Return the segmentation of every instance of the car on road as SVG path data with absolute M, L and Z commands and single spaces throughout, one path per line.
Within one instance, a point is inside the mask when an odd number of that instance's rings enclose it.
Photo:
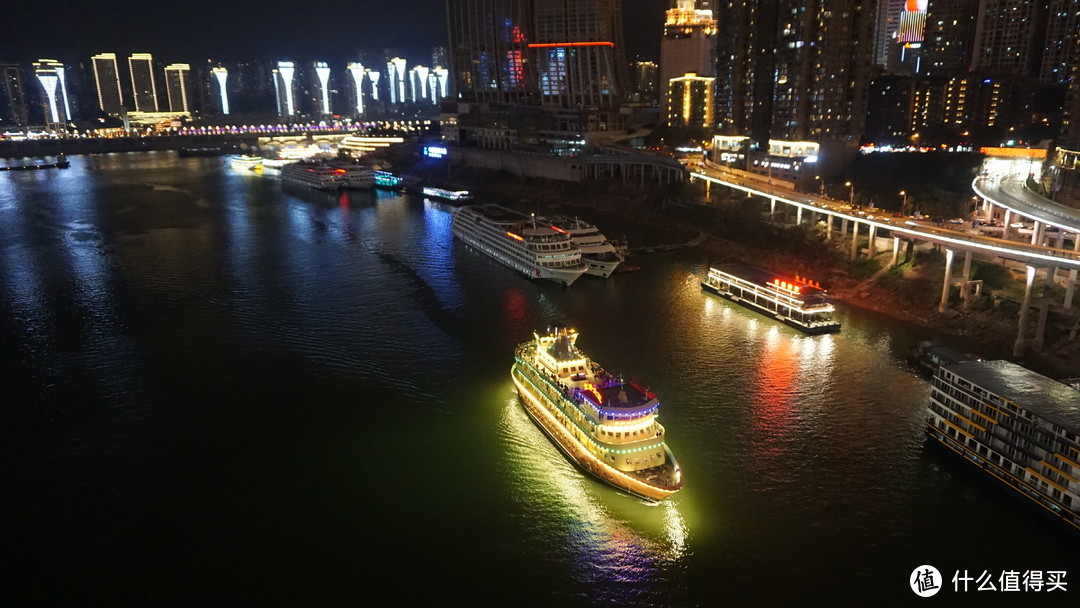
M 954 218 L 949 220 L 950 225 L 951 224 L 962 224 L 966 221 L 962 218 Z

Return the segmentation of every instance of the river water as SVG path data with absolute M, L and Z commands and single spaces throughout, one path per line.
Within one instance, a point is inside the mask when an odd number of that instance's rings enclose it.
M 6 387 L 1 403 L 3 592 L 23 604 L 188 602 L 234 597 L 254 602 L 322 604 L 378 598 L 395 603 L 688 606 L 779 605 L 826 600 L 848 605 L 918 601 L 907 584 L 914 568 L 929 563 L 945 574 L 1062 569 L 1080 587 L 1080 543 L 933 447 L 920 431 L 930 387 L 903 359 L 908 346 L 933 335 L 864 311 L 840 307 L 841 334 L 811 337 L 704 293 L 698 283 L 710 260 L 690 249 L 642 256 L 639 270 L 603 280 L 585 276 L 570 288 L 531 282 L 452 240 L 450 206 L 387 192 L 331 194 L 283 189 L 279 181 L 232 169 L 222 160 L 155 152 L 75 157 L 69 170 L 0 173 L 0 366 Z M 661 505 L 649 505 L 583 476 L 534 428 L 516 400 L 509 374 L 515 344 L 552 324 L 580 330 L 579 347 L 610 371 L 639 377 L 661 397 L 661 420 L 685 474 L 685 488 Z M 1076 594 L 957 592 L 945 581 L 952 600 L 1068 600 Z M 636 243 L 649 244 L 648 231 L 622 227 Z

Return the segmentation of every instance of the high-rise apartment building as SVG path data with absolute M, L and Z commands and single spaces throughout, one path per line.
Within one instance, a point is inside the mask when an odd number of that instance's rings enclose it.
M 924 30 L 924 60 L 925 72 L 932 76 L 951 76 L 968 71 L 971 65 L 974 46 L 976 21 L 980 0 L 929 0 L 927 8 L 926 26 Z
M 147 53 L 136 53 L 129 56 L 128 61 L 131 78 L 135 112 L 158 112 L 159 108 L 156 85 L 154 74 L 152 54 Z
M 118 115 L 124 112 L 123 99 L 117 57 L 115 53 L 102 53 L 91 57 L 93 74 L 95 83 L 99 109 L 107 114 Z
M 21 67 L 17 64 L 0 64 L 0 121 L 22 126 L 28 125 L 29 119 L 29 114 L 25 89 L 23 82 Z
M 900 19 L 907 0 L 878 0 L 877 11 L 877 20 L 874 44 L 874 62 L 880 66 L 886 66 L 888 62 L 890 47 L 897 37 L 900 25 Z
M 699 76 L 690 72 L 680 77 L 671 78 L 667 81 L 666 102 L 666 120 L 668 125 L 680 127 L 710 128 L 714 125 L 715 89 L 715 76 Z
M 622 4 L 621 0 L 533 0 L 534 41 L 527 46 L 534 51 L 540 97 L 544 105 L 566 108 L 614 108 L 622 102 L 626 83 L 626 64 L 623 37 Z M 521 80 L 526 70 L 514 62 L 514 78 Z
M 327 63 L 322 61 L 313 63 L 311 74 L 311 82 L 313 90 L 312 100 L 313 104 L 313 113 L 322 116 L 328 116 L 331 114 L 330 95 L 330 75 L 331 71 Z
M 290 118 L 300 113 L 296 103 L 295 82 L 295 67 L 292 61 L 279 61 L 276 68 L 272 72 L 277 102 L 277 109 L 279 117 Z
M 407 60 L 399 57 L 394 57 L 387 62 L 387 84 L 390 94 L 389 103 L 404 104 L 406 101 Z
M 1003 76 L 1020 77 L 1032 75 L 1038 67 L 1038 61 L 1041 56 L 1042 29 L 1045 7 L 1044 2 L 1028 0 L 981 0 L 977 16 L 971 70 L 979 72 L 990 73 Z
M 1074 67 L 1080 64 L 1080 13 L 1080 7 L 1075 0 L 1050 0 L 1047 15 L 1046 35 L 1039 73 L 1039 83 L 1044 84 L 1068 85 Z
M 696 74 L 698 78 L 712 77 L 716 74 L 717 22 L 711 10 L 698 8 L 695 0 L 677 0 L 676 6 L 666 12 L 666 18 L 661 42 L 660 79 L 665 91 L 664 105 L 669 109 L 668 116 L 673 116 L 670 109 L 686 99 L 684 93 L 686 81 L 681 79 L 679 86 L 672 86 L 671 81 L 676 78 L 683 79 L 685 74 Z M 679 100 L 671 99 L 668 94 L 678 95 Z M 709 94 L 709 100 L 713 99 L 715 95 Z M 710 107 L 709 116 L 714 113 Z
M 170 112 L 191 112 L 190 99 L 190 65 L 185 63 L 175 63 L 164 67 L 166 89 Z
M 365 75 L 367 71 L 362 63 L 356 62 L 351 62 L 347 64 L 346 69 L 350 75 L 353 94 L 353 108 L 356 117 L 362 117 L 365 111 L 365 107 L 364 100 L 365 96 L 364 89 Z
M 452 94 L 462 100 L 489 103 L 530 103 L 536 99 L 536 76 L 527 66 L 526 59 L 531 52 L 529 44 L 534 42 L 532 31 L 532 0 L 447 0 L 447 9 L 449 47 L 448 51 L 452 78 Z M 562 55 L 565 61 L 565 50 Z
M 42 98 L 46 124 L 49 129 L 54 130 L 61 129 L 71 118 L 71 113 L 67 90 L 64 65 L 53 59 L 40 59 L 33 63 L 35 74 L 43 90 Z
M 213 81 L 213 88 L 216 92 L 214 98 L 216 102 L 214 109 L 222 115 L 230 115 L 230 110 L 229 97 L 227 84 L 228 80 L 228 69 L 222 66 L 217 66 L 211 69 L 211 73 Z

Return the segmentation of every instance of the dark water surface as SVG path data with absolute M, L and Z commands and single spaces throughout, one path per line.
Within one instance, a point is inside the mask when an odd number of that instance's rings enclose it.
M 932 564 L 942 571 L 1067 570 L 1071 585 L 1080 586 L 1080 543 L 927 444 L 920 429 L 930 388 L 902 359 L 909 344 L 934 336 L 862 311 L 841 309 L 842 334 L 811 338 L 702 292 L 697 281 L 709 261 L 688 250 L 641 257 L 641 270 L 604 281 L 585 276 L 570 289 L 528 281 L 451 240 L 449 207 L 391 193 L 327 194 L 283 189 L 276 180 L 233 170 L 221 160 L 146 153 L 73 158 L 71 170 L 0 173 L 0 444 L 3 566 L 0 595 L 20 604 L 153 604 L 238 598 L 260 604 L 378 603 L 680 606 L 817 604 L 866 605 L 959 600 L 1076 605 L 1077 588 L 1064 595 L 942 592 L 936 599 L 919 600 L 906 581 L 916 565 Z M 609 370 L 643 378 L 662 399 L 661 419 L 685 473 L 686 489 L 654 507 L 584 477 L 546 441 L 518 406 L 509 376 L 514 346 L 539 328 L 558 324 L 580 329 L 579 346 Z

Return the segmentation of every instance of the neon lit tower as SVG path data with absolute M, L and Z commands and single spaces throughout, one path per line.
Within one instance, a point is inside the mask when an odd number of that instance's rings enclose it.
M 379 88 L 378 86 L 381 75 L 380 71 L 372 70 L 367 70 L 366 73 L 371 82 L 372 86 L 372 98 L 374 102 L 379 100 L 378 94 Z
M 230 111 L 226 84 L 228 76 L 228 70 L 224 67 L 218 66 L 211 70 L 213 77 L 217 84 L 220 103 L 220 107 L 222 115 L 229 115 Z
M 93 72 L 99 104 L 99 109 L 108 114 L 119 115 L 124 111 L 117 59 L 116 53 L 102 53 L 91 57 Z
M 432 71 L 432 77 L 438 84 L 432 86 L 432 94 L 435 100 L 446 98 L 449 94 L 449 72 L 446 67 L 436 66 Z
M 410 72 L 411 76 L 410 81 L 412 85 L 412 101 L 416 103 L 417 97 L 417 89 L 419 89 L 421 99 L 428 99 L 427 89 L 428 77 L 430 70 L 427 66 L 415 66 Z
M 320 113 L 326 115 L 330 115 L 329 92 L 329 83 L 330 69 L 326 62 L 317 62 L 314 69 L 317 80 L 317 86 L 319 90 L 317 101 Z
M 53 59 L 41 59 L 33 63 L 35 73 L 45 93 L 44 97 L 46 108 L 46 121 L 49 128 L 55 130 L 62 128 L 71 117 L 65 81 L 63 64 Z
M 169 110 L 172 112 L 190 112 L 190 108 L 188 98 L 188 75 L 190 71 L 190 65 L 185 63 L 176 63 L 164 67 Z
M 363 93 L 363 85 L 365 77 L 365 67 L 360 63 L 351 62 L 347 64 L 347 71 L 351 74 L 355 90 L 355 108 L 357 116 L 361 116 L 364 112 Z
M 133 53 L 128 59 L 136 112 L 158 112 L 159 108 L 154 74 L 152 54 L 146 53 Z
M 295 67 L 293 62 L 283 61 L 279 61 L 277 69 L 273 70 L 275 88 L 277 99 L 278 114 L 282 117 L 290 117 L 296 114 L 296 108 L 294 100 L 293 87 L 293 79 L 295 72 Z
M 406 98 L 405 89 L 406 67 L 406 60 L 396 56 L 387 63 L 392 76 L 391 85 L 392 95 L 391 103 L 400 103 L 404 103 Z M 395 85 L 397 90 L 396 99 L 393 91 Z

